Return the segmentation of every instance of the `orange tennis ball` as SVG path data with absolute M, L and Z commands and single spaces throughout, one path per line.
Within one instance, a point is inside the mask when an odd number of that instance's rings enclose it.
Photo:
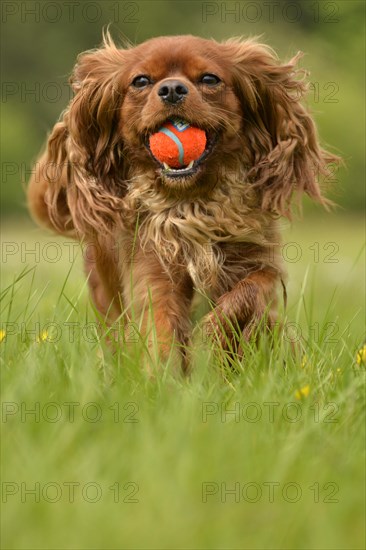
M 191 126 L 188 122 L 178 119 L 168 120 L 158 131 L 150 136 L 149 141 L 150 150 L 156 159 L 162 163 L 166 163 L 169 167 L 178 168 L 188 165 L 191 161 L 195 161 L 202 155 L 205 150 L 206 144 L 206 135 L 204 131 L 196 127 Z

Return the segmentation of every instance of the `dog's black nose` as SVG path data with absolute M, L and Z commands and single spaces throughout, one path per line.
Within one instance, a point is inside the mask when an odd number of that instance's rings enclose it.
M 165 82 L 158 88 L 158 94 L 164 102 L 175 104 L 183 100 L 188 93 L 188 89 L 181 81 L 177 80 L 170 80 Z

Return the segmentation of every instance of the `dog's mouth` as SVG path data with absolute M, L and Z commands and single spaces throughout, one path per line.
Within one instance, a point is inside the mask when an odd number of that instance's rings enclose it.
M 150 155 L 157 165 L 160 173 L 163 177 L 177 180 L 180 178 L 189 178 L 196 175 L 206 160 L 212 153 L 219 139 L 219 134 L 207 129 L 201 128 L 204 132 L 206 137 L 206 142 L 204 150 L 199 157 L 186 164 L 183 164 L 179 167 L 170 165 L 169 162 L 159 160 L 153 153 L 150 146 L 150 137 L 154 132 L 150 133 L 145 140 L 145 145 L 148 150 Z M 183 123 L 184 121 L 179 121 Z

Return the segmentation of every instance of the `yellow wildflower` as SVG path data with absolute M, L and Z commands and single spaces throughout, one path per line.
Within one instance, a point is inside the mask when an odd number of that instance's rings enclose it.
M 38 344 L 39 343 L 44 342 L 48 340 L 48 332 L 47 330 L 43 330 L 39 335 L 36 340 Z
M 296 390 L 295 394 L 295 398 L 299 400 L 308 396 L 310 392 L 310 387 L 311 386 L 307 385 L 305 386 L 299 390 Z
M 6 331 L 2 329 L 0 329 L 0 343 L 4 341 L 6 337 Z
M 358 365 L 365 364 L 366 364 L 366 344 L 357 352 L 356 361 Z

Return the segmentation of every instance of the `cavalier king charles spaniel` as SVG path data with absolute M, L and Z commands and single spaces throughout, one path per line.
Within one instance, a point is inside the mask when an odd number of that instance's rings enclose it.
M 107 321 L 139 319 L 141 332 L 150 343 L 154 332 L 161 360 L 168 356 L 173 346 L 179 348 L 184 356 L 190 340 L 190 310 L 195 289 L 210 298 L 213 310 L 204 318 L 204 327 L 227 348 L 236 339 L 250 340 L 260 326 L 272 327 L 276 319 L 277 295 L 284 278 L 280 257 L 279 217 L 289 215 L 292 195 L 305 193 L 325 206 L 330 202 L 323 197 L 318 180 L 338 158 L 320 147 L 313 119 L 301 101 L 307 89 L 305 71 L 296 68 L 300 53 L 284 65 L 279 62 L 272 49 L 253 40 L 231 39 L 222 43 L 193 36 L 170 36 L 151 39 L 135 47 L 117 48 L 107 32 L 102 48 L 81 53 L 70 80 L 74 95 L 50 134 L 46 150 L 36 164 L 28 192 L 30 210 L 41 224 L 89 245 L 85 266 L 93 302 Z M 178 118 L 205 131 L 207 149 L 193 164 L 175 169 L 156 161 L 149 148 L 149 137 L 169 119 Z

